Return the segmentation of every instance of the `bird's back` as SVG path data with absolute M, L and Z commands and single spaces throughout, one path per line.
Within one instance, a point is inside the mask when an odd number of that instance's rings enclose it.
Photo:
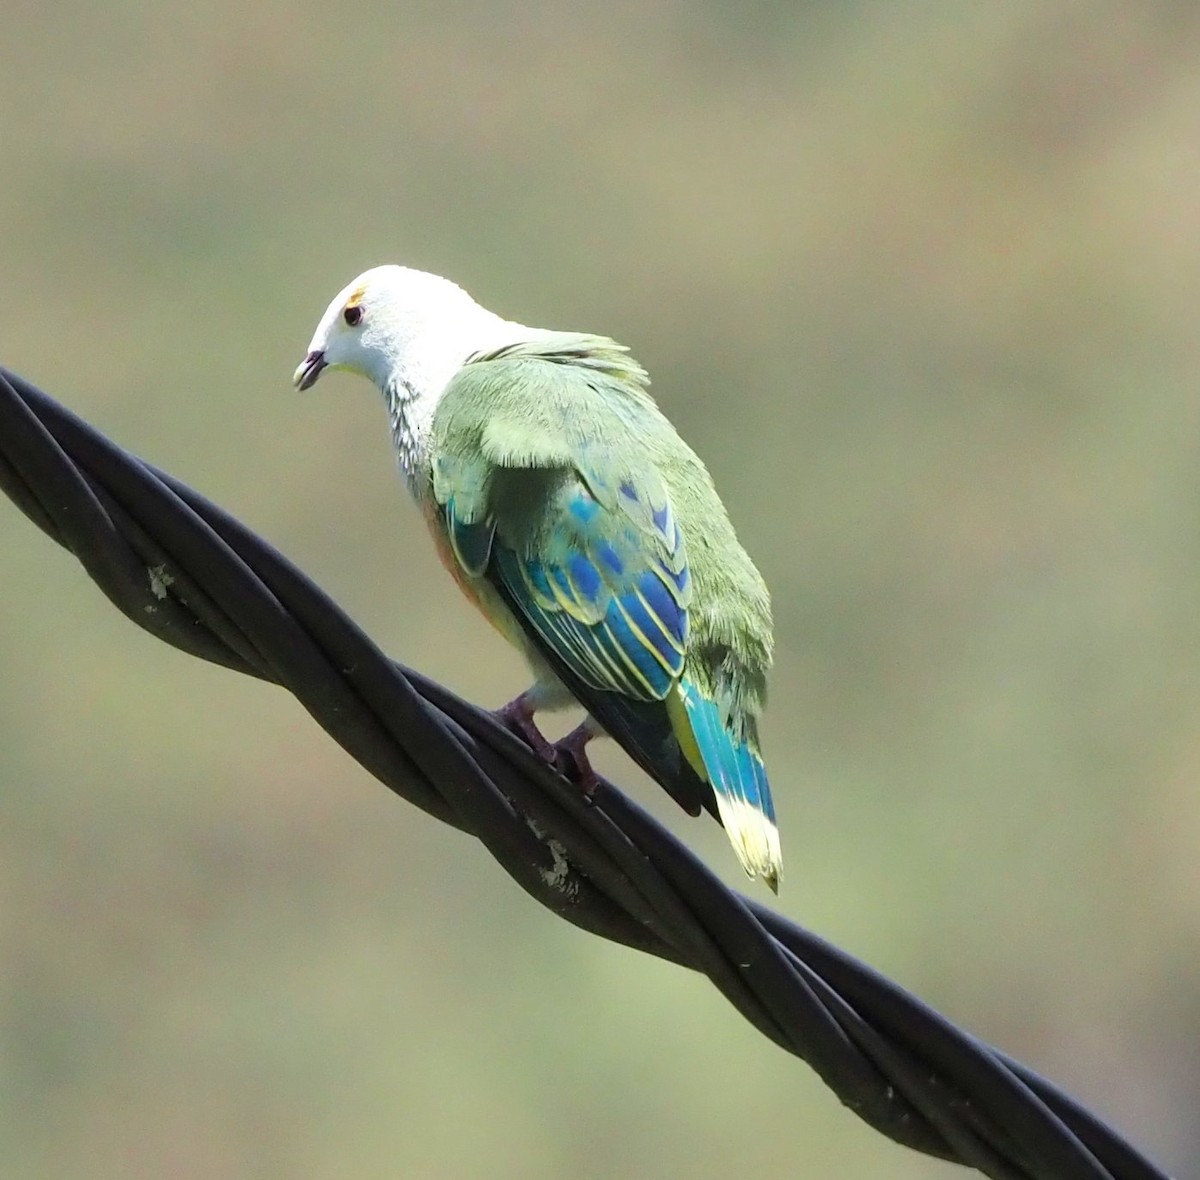
M 465 565 L 478 571 L 569 689 L 615 739 L 690 811 L 721 806 L 726 827 L 753 829 L 727 809 L 730 797 L 765 813 L 771 845 L 759 841 L 746 864 L 774 883 L 778 869 L 774 819 L 757 739 L 772 645 L 769 599 L 763 580 L 739 542 L 704 464 L 662 415 L 646 389 L 646 375 L 618 345 L 601 337 L 547 333 L 470 360 L 447 387 L 432 423 L 430 494 L 444 508 Z M 666 598 L 655 608 L 644 598 L 665 588 L 678 603 L 678 620 Z M 631 572 L 645 569 L 648 581 L 630 582 Z M 596 596 L 579 593 L 596 578 Z M 603 591 L 608 566 L 613 597 Z

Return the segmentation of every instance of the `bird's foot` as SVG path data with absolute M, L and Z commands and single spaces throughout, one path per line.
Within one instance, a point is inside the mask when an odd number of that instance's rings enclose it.
M 556 747 L 541 734 L 534 721 L 535 708 L 530 693 L 526 691 L 496 711 L 493 715 L 507 728 L 523 739 L 540 758 L 547 763 L 553 765 L 557 757 Z
M 579 785 L 586 799 L 591 802 L 602 779 L 591 765 L 585 747 L 600 732 L 590 717 L 556 743 L 557 764 L 561 772 Z

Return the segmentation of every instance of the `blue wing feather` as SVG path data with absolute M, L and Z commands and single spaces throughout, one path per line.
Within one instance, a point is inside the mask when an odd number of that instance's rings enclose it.
M 464 523 L 455 513 L 453 495 L 445 503 L 446 521 L 455 553 L 466 570 L 477 577 L 487 569 L 540 640 L 585 686 L 639 700 L 663 700 L 682 674 L 687 641 L 690 588 L 683 542 L 664 492 L 652 495 L 626 478 L 615 495 L 594 471 L 563 484 L 549 506 L 547 526 L 538 533 L 534 553 L 522 552 L 489 522 Z
M 473 577 L 480 577 L 486 570 L 490 560 L 496 525 L 490 520 L 471 522 L 463 520 L 456 511 L 454 498 L 450 497 L 444 507 L 445 519 L 451 546 L 457 560 L 465 572 Z
M 571 553 L 562 566 L 520 556 L 498 540 L 492 550 L 494 572 L 542 640 L 584 682 L 594 688 L 645 700 L 662 700 L 682 673 L 687 632 L 687 611 L 664 590 L 662 580 L 653 569 L 621 579 L 617 589 L 611 588 L 592 560 L 580 553 Z

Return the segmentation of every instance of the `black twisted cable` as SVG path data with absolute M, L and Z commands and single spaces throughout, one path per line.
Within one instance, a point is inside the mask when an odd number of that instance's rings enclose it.
M 848 1107 L 878 1131 L 911 1148 L 974 1167 L 995 1180 L 1164 1180 L 1164 1174 L 1119 1135 L 1049 1082 L 960 1030 L 895 984 L 771 910 L 728 889 L 680 843 L 617 789 L 605 781 L 589 803 L 486 712 L 386 657 L 320 589 L 256 535 L 191 489 L 126 452 L 29 383 L 0 369 L 0 487 L 50 538 L 70 550 L 113 603 L 137 624 L 185 652 L 287 687 L 330 735 L 386 786 L 431 814 L 477 837 L 525 890 L 560 916 L 592 932 L 705 973 L 751 1023 L 780 1046 L 807 1061 Z

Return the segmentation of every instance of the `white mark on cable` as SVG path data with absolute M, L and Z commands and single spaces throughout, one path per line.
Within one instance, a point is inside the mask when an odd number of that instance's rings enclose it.
M 168 589 L 175 581 L 174 577 L 169 573 L 165 564 L 148 568 L 149 584 L 151 591 L 157 599 L 164 600 L 168 597 Z M 150 612 L 154 608 L 147 608 Z

